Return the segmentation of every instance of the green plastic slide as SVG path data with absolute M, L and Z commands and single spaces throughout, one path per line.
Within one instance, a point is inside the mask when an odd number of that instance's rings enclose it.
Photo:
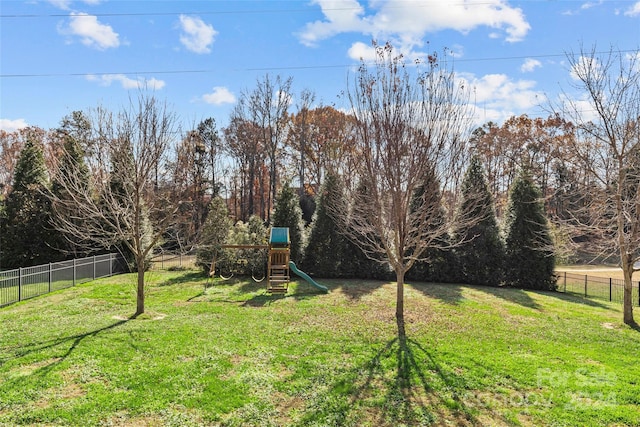
M 329 292 L 328 288 L 316 282 L 309 276 L 305 273 L 297 268 L 296 264 L 292 261 L 289 261 L 289 266 L 292 271 L 313 286 L 327 293 Z

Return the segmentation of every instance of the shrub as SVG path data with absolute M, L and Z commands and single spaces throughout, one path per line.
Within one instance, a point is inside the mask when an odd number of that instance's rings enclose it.
M 221 245 L 225 243 L 228 235 L 232 226 L 232 222 L 228 215 L 228 210 L 224 201 L 220 197 L 216 197 L 211 200 L 208 213 L 202 228 L 197 251 L 196 264 L 206 272 L 209 272 L 214 255 Z

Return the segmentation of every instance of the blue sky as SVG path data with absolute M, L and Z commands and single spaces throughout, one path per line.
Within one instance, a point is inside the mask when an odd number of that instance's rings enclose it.
M 546 97 L 556 99 L 561 88 L 570 91 L 571 78 L 564 53 L 597 44 L 597 51 L 607 51 L 612 46 L 625 52 L 640 48 L 640 1 L 569 1 L 437 0 L 187 1 L 116 1 L 96 0 L 0 1 L 0 128 L 9 131 L 28 125 L 54 129 L 69 112 L 102 106 L 118 111 L 143 86 L 168 103 L 188 129 L 203 119 L 213 116 L 221 128 L 227 124 L 230 111 L 243 90 L 251 90 L 265 74 L 293 77 L 292 100 L 305 88 L 316 93 L 316 102 L 346 108 L 341 94 L 360 59 L 371 56 L 371 40 L 390 41 L 411 61 L 447 47 L 457 73 L 473 88 L 477 124 L 491 120 L 499 123 L 512 115 L 547 116 L 540 106 Z

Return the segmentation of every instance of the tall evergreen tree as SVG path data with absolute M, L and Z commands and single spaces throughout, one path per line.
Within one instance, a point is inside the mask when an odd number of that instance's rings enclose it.
M 291 244 L 291 260 L 298 263 L 301 261 L 303 248 L 303 235 L 302 212 L 299 205 L 298 197 L 288 183 L 285 183 L 276 200 L 275 209 L 272 219 L 272 226 L 277 227 L 288 227 Z
M 461 217 L 470 219 L 470 221 L 463 221 L 467 226 L 458 228 L 454 232 L 454 239 L 465 243 L 456 249 L 460 280 L 472 284 L 497 286 L 501 284 L 502 276 L 502 265 L 504 258 L 504 247 L 496 217 L 494 201 L 486 179 L 485 172 L 479 157 L 474 156 L 465 175 L 462 185 L 461 203 L 456 214 Z
M 335 220 L 331 215 L 327 205 L 333 200 L 343 194 L 342 184 L 338 176 L 328 173 L 320 190 L 316 211 L 313 217 L 310 234 L 304 254 L 303 268 L 307 273 L 322 277 L 332 278 L 341 276 L 341 265 L 344 260 L 344 250 L 347 244 L 346 238 L 340 233 Z
M 505 217 L 505 281 L 507 285 L 520 288 L 543 290 L 556 290 L 554 271 L 555 262 L 553 244 L 544 210 L 540 192 L 533 181 L 530 174 L 525 171 L 521 171 L 515 181 L 509 195 L 509 201 Z
M 360 246 L 350 238 L 345 238 L 345 246 L 342 251 L 345 255 L 341 261 L 340 272 L 341 277 L 348 278 L 353 278 L 383 280 L 393 280 L 391 266 L 382 254 L 370 251 L 366 252 L 364 247 Z M 359 201 L 363 201 L 369 190 L 366 184 L 361 182 L 356 190 Z M 373 241 L 380 242 L 381 238 L 373 232 L 368 233 L 368 238 Z M 330 208 L 334 216 L 336 212 L 335 206 L 346 206 L 340 204 L 338 200 L 333 202 Z
M 51 210 L 51 205 L 45 193 L 47 189 L 48 181 L 42 146 L 40 142 L 28 137 L 16 165 L 11 193 L 7 196 L 5 214 L 6 220 L 2 222 L 1 234 L 2 260 L 1 265 L 5 268 L 13 268 L 29 266 L 55 261 L 61 258 L 61 254 L 55 250 L 53 239 L 56 234 L 50 226 Z
M 417 254 L 418 259 L 412 269 L 407 272 L 407 279 L 429 282 L 450 282 L 455 280 L 455 271 L 456 265 L 449 233 L 434 233 L 434 241 L 429 244 L 422 254 Z M 422 225 L 424 227 L 438 229 L 446 225 L 446 209 L 437 201 L 441 200 L 440 186 L 433 173 L 426 173 L 423 179 L 423 183 L 414 191 L 411 207 L 412 211 L 419 209 L 423 204 L 431 205 L 435 212 L 429 216 L 429 222 Z
M 84 160 L 84 151 L 77 139 L 70 134 L 63 131 L 63 145 L 64 149 L 59 161 L 57 169 L 52 179 L 51 192 L 53 196 L 53 200 L 64 201 L 62 204 L 69 201 L 73 196 L 59 181 L 61 176 L 69 176 L 72 174 L 77 174 L 82 177 L 81 181 L 88 190 L 91 180 L 89 170 Z M 72 254 L 76 257 L 80 257 L 88 255 L 92 250 L 90 245 L 84 245 L 72 236 L 66 236 L 59 232 L 59 248 L 64 251 Z M 79 226 L 83 223 L 81 218 L 77 218 L 73 211 L 65 208 L 64 206 L 59 206 L 58 213 L 67 216 Z

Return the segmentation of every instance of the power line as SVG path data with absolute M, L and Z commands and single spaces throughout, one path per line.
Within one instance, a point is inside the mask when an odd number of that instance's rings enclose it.
M 0 78 L 31 78 L 54 77 L 78 77 L 101 76 L 126 75 L 147 75 L 192 74 L 203 74 L 216 72 L 220 70 L 208 69 L 188 69 L 186 70 L 145 70 L 109 72 L 84 72 L 62 73 L 32 73 L 0 74 Z M 359 64 L 355 62 L 350 64 L 305 65 L 291 66 L 254 67 L 239 69 L 234 69 L 234 71 L 284 71 L 345 68 L 350 68 Z M 497 57 L 475 58 L 455 58 L 451 61 L 455 63 L 518 60 L 544 58 L 549 58 L 566 57 L 566 54 L 540 54 L 536 55 L 509 56 Z M 638 50 L 629 49 L 627 50 L 618 50 L 619 53 L 634 53 Z M 608 51 L 601 51 L 594 54 L 604 54 L 609 53 Z

